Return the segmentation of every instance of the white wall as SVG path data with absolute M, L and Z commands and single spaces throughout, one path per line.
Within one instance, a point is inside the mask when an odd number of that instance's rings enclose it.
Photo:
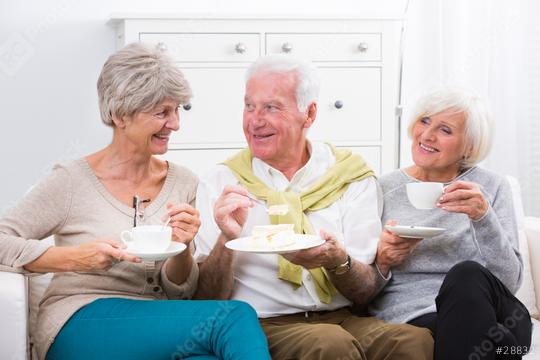
M 503 0 L 411 0 L 407 14 L 404 47 L 404 74 L 402 87 L 404 112 L 404 124 L 409 122 L 417 98 L 434 87 L 442 85 L 452 85 L 467 88 L 488 101 L 495 125 L 493 145 L 488 157 L 481 163 L 483 167 L 502 174 L 509 174 L 518 178 L 522 187 L 525 210 L 528 215 L 540 216 L 540 159 L 538 155 L 540 147 L 540 119 L 538 108 L 540 101 L 540 79 L 537 62 L 540 57 L 540 27 L 537 18 L 540 8 L 539 2 L 535 0 L 518 0 L 510 2 Z M 402 167 L 411 164 L 409 140 L 403 130 L 401 148 Z
M 139 12 L 173 13 L 260 14 L 341 14 L 383 12 L 400 12 L 404 6 L 405 0 L 368 1 L 364 0 L 308 1 L 275 0 L 266 2 L 242 0 L 153 1 L 103 0 L 86 1 L 64 0 L 27 0 L 23 1 L 1 0 L 0 5 L 0 103 L 2 110 L 0 117 L 0 215 L 17 201 L 29 187 L 45 175 L 53 164 L 82 156 L 103 147 L 109 142 L 111 134 L 108 128 L 100 123 L 95 85 L 104 60 L 115 50 L 115 31 L 105 24 L 112 13 Z

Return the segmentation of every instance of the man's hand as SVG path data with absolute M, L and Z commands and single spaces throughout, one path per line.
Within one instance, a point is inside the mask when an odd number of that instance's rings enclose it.
M 246 189 L 238 185 L 230 185 L 225 187 L 222 193 L 214 205 L 214 217 L 217 224 L 225 237 L 229 240 L 234 239 L 239 237 L 248 215 L 248 209 L 253 207 L 253 202 L 247 197 L 248 193 Z
M 391 267 L 397 266 L 403 263 L 410 255 L 418 244 L 423 239 L 418 239 L 402 238 L 394 234 L 385 228 L 380 236 L 380 239 L 378 245 L 376 259 L 376 263 L 384 277 L 387 275 Z M 386 225 L 397 225 L 397 221 L 389 220 Z
M 332 235 L 321 229 L 320 234 L 322 239 L 326 240 L 325 244 L 312 248 L 303 250 L 288 254 L 283 255 L 286 259 L 295 264 L 300 265 L 308 269 L 316 268 L 321 266 L 327 269 L 331 269 L 347 261 L 347 252 L 341 243 Z

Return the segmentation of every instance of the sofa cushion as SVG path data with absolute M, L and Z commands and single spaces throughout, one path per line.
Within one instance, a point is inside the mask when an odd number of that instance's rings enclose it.
M 532 317 L 539 319 L 539 314 L 536 302 L 536 299 L 531 270 L 529 251 L 524 223 L 525 219 L 522 201 L 521 200 L 521 192 L 519 183 L 516 178 L 510 176 L 506 176 L 511 186 L 518 230 L 519 242 L 519 248 L 523 262 L 523 277 L 520 289 L 517 291 L 516 296 L 527 308 Z
M 26 315 L 28 307 L 27 301 L 26 280 L 24 275 L 13 272 L 6 272 L 0 271 L 0 302 L 1 317 L 0 330 L 0 359 L 25 359 L 27 354 L 27 346 L 26 342 L 27 330 Z

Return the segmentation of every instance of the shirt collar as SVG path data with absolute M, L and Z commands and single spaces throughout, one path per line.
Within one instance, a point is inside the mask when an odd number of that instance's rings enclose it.
M 301 192 L 304 190 L 326 172 L 327 168 L 335 163 L 335 158 L 331 150 L 327 145 L 319 143 L 312 143 L 307 140 L 309 158 L 306 164 L 294 174 L 290 182 L 283 173 L 261 160 L 254 157 L 252 160 L 252 166 L 254 174 L 258 177 L 269 187 L 277 191 L 288 191 Z

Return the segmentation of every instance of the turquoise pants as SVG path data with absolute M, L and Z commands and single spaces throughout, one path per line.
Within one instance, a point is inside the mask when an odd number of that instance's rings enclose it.
M 46 360 L 91 360 L 116 359 L 172 360 L 187 359 L 193 360 L 226 359 L 243 359 L 247 360 L 270 359 L 266 338 L 260 327 L 255 311 L 246 303 L 239 301 L 221 301 L 159 300 L 152 301 L 111 298 L 97 300 L 82 308 L 71 317 L 61 330 L 47 353 Z

